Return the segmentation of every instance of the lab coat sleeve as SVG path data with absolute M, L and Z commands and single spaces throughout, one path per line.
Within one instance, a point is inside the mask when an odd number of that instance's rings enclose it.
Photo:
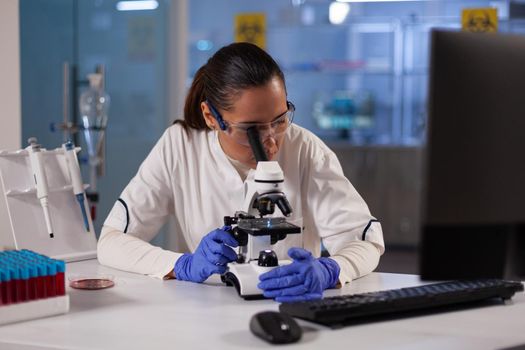
M 352 280 L 366 275 L 374 270 L 378 265 L 380 257 L 380 249 L 376 244 L 366 241 L 354 241 L 350 242 L 336 254 L 330 257 L 332 259 L 336 261 L 340 267 L 339 283 L 342 285 Z
M 343 284 L 372 272 L 378 265 L 380 255 L 384 253 L 384 245 L 382 229 L 379 221 L 371 215 L 367 205 L 343 173 L 340 163 L 334 153 L 323 144 L 312 155 L 309 169 L 305 172 L 307 187 L 307 207 L 310 212 L 309 216 L 313 218 L 312 222 L 330 255 L 339 265 L 341 269 L 339 280 Z
M 103 224 L 117 229 L 127 234 L 149 241 L 155 237 L 161 227 L 167 220 L 170 214 L 174 212 L 172 185 L 172 174 L 175 173 L 173 155 L 173 147 L 168 129 L 153 148 L 141 165 L 137 173 L 123 191 Z
M 163 277 L 169 265 L 172 267 L 178 257 L 176 253 L 168 252 L 148 243 L 158 232 L 160 228 L 167 220 L 170 214 L 174 212 L 171 179 L 174 167 L 173 152 L 169 131 L 166 131 L 141 165 L 136 175 L 125 188 L 120 197 L 115 203 L 104 224 L 104 229 L 99 240 L 97 249 L 99 261 L 103 264 L 120 269 L 159 277 Z
M 114 228 L 105 225 L 102 229 L 98 244 L 98 259 L 101 264 L 125 271 L 143 274 L 162 279 L 173 270 L 176 261 L 182 254 L 164 250 L 160 247 L 156 247 L 134 236 L 126 234 Z

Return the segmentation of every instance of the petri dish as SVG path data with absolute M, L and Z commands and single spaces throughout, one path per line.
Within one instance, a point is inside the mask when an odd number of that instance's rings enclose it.
M 110 275 L 97 275 L 93 276 L 87 275 L 77 275 L 75 276 L 71 276 L 67 279 L 69 279 L 69 286 L 74 289 L 91 290 L 97 290 L 110 288 L 115 286 L 114 277 Z

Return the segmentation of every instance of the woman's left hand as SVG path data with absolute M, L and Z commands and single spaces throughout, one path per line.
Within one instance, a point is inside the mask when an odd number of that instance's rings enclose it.
M 279 302 L 291 302 L 309 300 L 321 299 L 324 290 L 335 286 L 338 280 L 340 269 L 339 265 L 334 260 L 327 258 L 314 258 L 310 252 L 301 248 L 289 248 L 288 255 L 294 260 L 291 264 L 278 267 L 270 271 L 259 276 L 260 282 L 257 287 L 262 289 L 265 297 L 272 298 Z

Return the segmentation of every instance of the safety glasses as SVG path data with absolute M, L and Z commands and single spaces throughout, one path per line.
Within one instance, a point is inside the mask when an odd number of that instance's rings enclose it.
M 244 145 L 249 146 L 247 131 L 249 128 L 256 127 L 259 133 L 261 141 L 263 142 L 270 137 L 277 137 L 283 134 L 287 130 L 288 126 L 292 123 L 295 110 L 295 107 L 292 102 L 287 101 L 287 111 L 275 118 L 273 121 L 265 123 L 242 123 L 229 122 L 224 119 L 215 107 L 208 101 L 206 102 L 212 114 L 217 121 L 221 130 L 238 143 Z

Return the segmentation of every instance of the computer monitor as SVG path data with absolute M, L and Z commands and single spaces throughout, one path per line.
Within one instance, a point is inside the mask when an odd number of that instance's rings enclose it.
M 430 80 L 429 87 L 429 119 L 425 160 L 420 271 L 422 278 L 430 280 L 490 277 L 520 278 L 525 274 L 525 36 L 513 35 L 472 33 L 434 30 L 431 34 Z

